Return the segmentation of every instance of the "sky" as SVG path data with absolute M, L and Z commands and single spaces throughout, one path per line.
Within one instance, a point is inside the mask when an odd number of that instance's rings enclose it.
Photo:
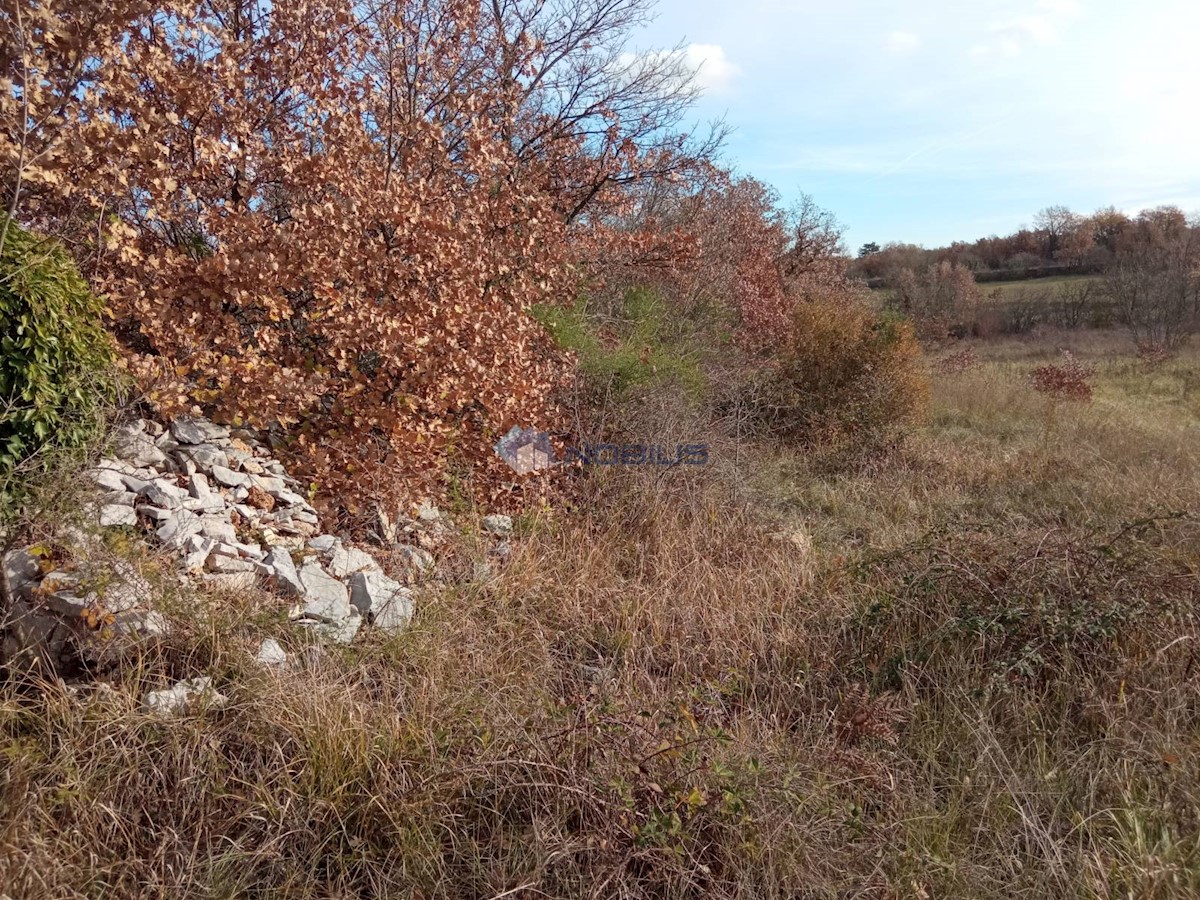
M 1200 211 L 1200 0 L 820 0 L 659 0 L 656 20 L 634 38 L 640 52 L 681 45 L 705 90 L 696 113 L 702 119 L 722 117 L 735 130 L 725 149 L 726 163 L 773 186 L 787 204 L 804 192 L 838 216 L 852 250 L 865 242 L 905 241 L 933 246 L 1011 231 L 1031 222 L 1039 208 L 1060 203 L 1082 213 L 1110 204 L 1130 212 L 1165 203 Z

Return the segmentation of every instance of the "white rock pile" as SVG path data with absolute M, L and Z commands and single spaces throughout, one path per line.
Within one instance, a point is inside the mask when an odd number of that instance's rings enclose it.
M 175 553 L 182 577 L 234 592 L 264 585 L 293 600 L 291 619 L 326 639 L 348 644 L 364 624 L 393 633 L 408 626 L 413 614 L 413 591 L 388 576 L 369 553 L 319 530 L 319 516 L 281 464 L 255 434 L 194 418 L 176 420 L 166 426 L 144 419 L 117 429 L 112 442 L 114 456 L 103 459 L 90 475 L 103 492 L 94 510 L 99 526 L 139 528 L 153 544 Z M 7 554 L 3 562 L 14 598 L 14 611 L 3 649 L 6 659 L 32 649 L 53 660 L 103 626 L 141 638 L 163 634 L 167 623 L 151 608 L 152 590 L 127 562 L 97 579 L 75 565 L 71 571 L 56 571 L 28 548 Z M 434 558 L 421 547 L 401 547 L 417 571 L 432 568 Z M 421 520 L 438 518 L 435 506 L 421 511 Z M 266 655 L 274 660 L 280 651 L 277 644 Z

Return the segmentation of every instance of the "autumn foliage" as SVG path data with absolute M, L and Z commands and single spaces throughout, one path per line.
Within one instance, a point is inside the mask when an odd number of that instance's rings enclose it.
M 547 426 L 565 362 L 527 311 L 533 303 L 571 298 L 585 272 L 567 252 L 568 237 L 588 229 L 590 210 L 620 206 L 622 189 L 685 170 L 711 146 L 673 129 L 693 96 L 678 60 L 670 56 L 628 60 L 621 52 L 626 33 L 646 15 L 642 0 L 580 4 L 569 23 L 540 3 L 395 0 L 268 4 L 230 0 L 210 2 L 39 3 L 19 0 L 6 21 L 1 148 L 14 173 L 6 182 L 9 203 L 24 220 L 65 239 L 95 287 L 105 294 L 126 361 L 167 415 L 194 407 L 221 420 L 277 429 L 308 476 L 353 510 L 368 496 L 436 491 L 451 456 L 472 462 L 485 494 L 510 488 L 511 475 L 491 453 L 491 444 L 512 425 Z

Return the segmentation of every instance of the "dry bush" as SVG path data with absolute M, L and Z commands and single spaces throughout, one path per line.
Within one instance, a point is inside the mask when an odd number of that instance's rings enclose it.
M 959 375 L 978 368 L 981 364 L 978 355 L 973 348 L 968 347 L 964 350 L 949 354 L 934 361 L 932 366 L 936 373 L 946 375 Z
M 941 340 L 950 335 L 962 336 L 977 316 L 981 300 L 981 295 L 971 270 L 962 265 L 941 262 L 918 273 L 908 269 L 901 272 L 897 280 L 893 302 L 896 307 L 914 320 L 922 337 L 931 340 Z
M 879 316 L 867 309 L 856 297 L 834 298 L 797 303 L 792 329 L 767 380 L 758 382 L 759 394 L 751 402 L 761 427 L 772 437 L 802 446 L 822 447 L 834 454 L 869 454 L 889 444 L 924 415 L 928 389 L 919 365 L 920 351 L 910 327 L 897 319 Z

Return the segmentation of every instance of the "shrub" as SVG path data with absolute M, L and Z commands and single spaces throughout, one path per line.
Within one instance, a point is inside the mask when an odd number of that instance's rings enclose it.
M 902 427 L 920 418 L 927 402 L 928 386 L 917 365 L 920 351 L 910 326 L 895 316 L 879 316 L 853 297 L 841 300 L 823 299 L 797 304 L 790 336 L 781 348 L 777 364 L 761 385 L 757 402 L 762 423 L 775 437 L 855 455 L 876 450 L 897 438 Z
M 966 333 L 967 327 L 976 317 L 981 297 L 972 272 L 964 266 L 943 262 L 918 273 L 906 269 L 900 274 L 895 291 L 894 305 L 915 320 L 923 338 L 941 339 L 951 334 L 959 336 Z
M 1084 402 L 1092 400 L 1093 389 L 1091 382 L 1094 375 L 1094 369 L 1081 363 L 1068 351 L 1064 351 L 1062 364 L 1049 364 L 1038 367 L 1031 373 L 1031 379 L 1035 390 L 1054 398 Z
M 116 386 L 112 344 L 101 324 L 101 303 L 90 291 L 75 265 L 59 243 L 38 237 L 0 216 L 0 230 L 6 231 L 0 263 L 0 493 L 6 493 L 7 482 L 18 466 L 47 447 L 73 449 L 85 445 L 97 433 Z

